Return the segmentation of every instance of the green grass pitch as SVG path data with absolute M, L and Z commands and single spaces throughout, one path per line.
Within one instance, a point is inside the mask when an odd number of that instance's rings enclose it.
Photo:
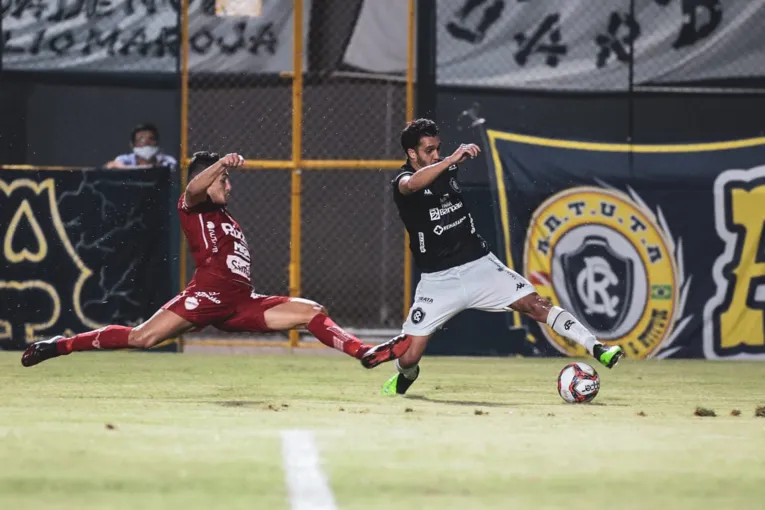
M 765 364 L 752 362 L 624 361 L 614 371 L 600 368 L 601 392 L 590 405 L 565 405 L 556 392 L 556 376 L 568 359 L 505 359 L 425 358 L 420 379 L 407 398 L 383 398 L 378 390 L 394 369 L 390 364 L 368 371 L 346 356 L 253 355 L 249 356 L 126 353 L 76 354 L 24 370 L 19 363 L 19 353 L 0 353 L 0 509 L 289 509 L 290 505 L 281 458 L 280 432 L 287 429 L 312 430 L 338 509 L 397 509 L 471 510 L 488 509 L 762 509 L 765 504 L 765 418 L 755 417 L 756 406 L 765 405 Z M 694 417 L 697 405 L 715 410 L 717 417 Z

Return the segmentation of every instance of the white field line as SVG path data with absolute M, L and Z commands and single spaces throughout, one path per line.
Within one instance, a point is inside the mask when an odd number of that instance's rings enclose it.
M 291 510 L 337 510 L 333 494 L 329 486 L 328 481 L 321 469 L 319 455 L 312 432 L 303 430 L 286 430 L 281 432 L 283 464 L 285 472 Z

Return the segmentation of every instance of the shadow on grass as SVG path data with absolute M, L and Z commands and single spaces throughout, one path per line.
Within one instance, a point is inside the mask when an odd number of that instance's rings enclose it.
M 405 399 L 427 402 L 437 404 L 441 404 L 461 406 L 475 406 L 501 408 L 502 407 L 526 407 L 541 406 L 546 407 L 552 405 L 549 403 L 523 403 L 501 402 L 485 402 L 465 400 L 433 399 L 420 395 L 407 395 Z M 628 407 L 628 404 L 597 402 L 591 402 L 583 405 L 590 406 Z

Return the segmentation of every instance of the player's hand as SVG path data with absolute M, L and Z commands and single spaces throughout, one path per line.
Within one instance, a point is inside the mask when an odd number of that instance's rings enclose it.
M 245 159 L 240 155 L 236 153 L 229 153 L 220 159 L 220 161 L 225 167 L 230 168 L 234 168 L 241 167 L 245 163 Z
M 454 164 L 458 164 L 464 162 L 468 157 L 475 158 L 480 152 L 480 148 L 475 144 L 461 144 L 457 149 L 450 157 L 451 163 Z

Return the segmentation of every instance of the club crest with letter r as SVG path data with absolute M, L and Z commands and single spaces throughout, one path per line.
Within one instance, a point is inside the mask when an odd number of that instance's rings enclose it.
M 689 288 L 685 281 L 682 264 L 682 244 L 673 240 L 661 211 L 653 212 L 632 189 L 627 193 L 609 188 L 582 186 L 568 189 L 551 196 L 536 209 L 530 222 L 524 249 L 524 271 L 541 296 L 549 298 L 554 304 L 568 310 L 599 339 L 611 345 L 621 345 L 630 357 L 643 358 L 657 356 L 668 348 L 679 331 L 674 327 L 681 317 Z M 541 327 L 543 334 L 558 351 L 573 356 L 583 356 L 587 354 L 582 346 L 556 333 L 551 328 Z
M 425 312 L 419 307 L 417 307 L 412 310 L 411 315 L 411 319 L 413 324 L 419 324 L 424 320 L 425 316 Z

